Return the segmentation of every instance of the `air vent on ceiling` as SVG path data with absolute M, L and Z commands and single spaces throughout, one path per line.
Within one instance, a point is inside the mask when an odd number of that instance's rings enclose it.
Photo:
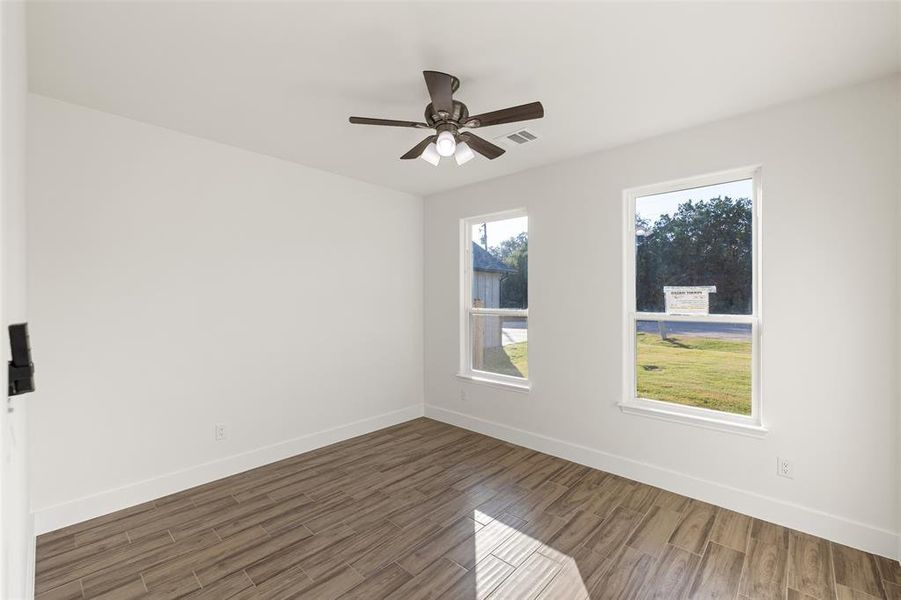
M 524 128 L 495 138 L 495 141 L 499 141 L 508 146 L 516 146 L 531 143 L 536 141 L 540 138 L 535 131 L 527 128 Z

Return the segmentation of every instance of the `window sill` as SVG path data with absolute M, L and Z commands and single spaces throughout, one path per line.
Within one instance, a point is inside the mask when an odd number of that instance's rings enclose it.
M 769 429 L 748 419 L 748 422 L 735 421 L 717 417 L 715 412 L 704 409 L 689 409 L 699 413 L 690 412 L 684 409 L 672 408 L 661 402 L 639 399 L 620 402 L 618 405 L 623 413 L 651 418 L 730 433 L 759 438 L 767 436 Z M 703 414 L 699 411 L 714 413 L 710 415 Z
M 487 377 L 480 376 L 475 374 L 463 373 L 458 373 L 455 377 L 472 383 L 476 383 L 510 391 L 521 393 L 530 393 L 531 386 L 529 382 L 522 383 L 503 381 Z

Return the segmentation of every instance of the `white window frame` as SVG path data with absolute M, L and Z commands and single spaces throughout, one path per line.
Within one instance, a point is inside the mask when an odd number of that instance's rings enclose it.
M 656 418 L 663 420 L 758 437 L 765 435 L 768 430 L 764 425 L 761 392 L 761 363 L 762 329 L 761 325 L 760 244 L 761 184 L 760 165 L 628 189 L 624 191 L 625 210 L 624 267 L 624 353 L 623 398 L 619 405 L 623 413 Z M 636 311 L 636 259 L 635 228 L 636 200 L 640 197 L 731 182 L 751 178 L 753 182 L 752 213 L 752 310 L 750 315 L 729 315 L 685 316 Z M 664 321 L 699 321 L 750 324 L 752 332 L 752 409 L 750 416 L 637 397 L 636 321 Z
M 472 260 L 472 230 L 474 225 L 528 216 L 526 209 L 515 209 L 494 213 L 464 218 L 460 222 L 461 251 L 460 256 L 461 271 L 460 324 L 460 367 L 458 377 L 471 381 L 497 386 L 515 391 L 529 392 L 531 386 L 530 379 L 476 370 L 472 369 L 471 315 L 523 317 L 527 318 L 527 329 L 529 313 L 528 309 L 478 308 L 472 307 L 472 281 L 473 277 Z

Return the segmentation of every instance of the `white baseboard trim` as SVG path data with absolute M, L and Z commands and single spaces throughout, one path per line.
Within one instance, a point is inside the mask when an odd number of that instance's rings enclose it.
M 535 450 L 730 509 L 734 511 L 794 529 L 889 558 L 899 559 L 899 537 L 897 533 L 750 491 L 725 485 L 647 463 L 535 433 L 454 411 L 426 404 L 425 416 Z
M 328 429 L 303 435 L 293 439 L 202 464 L 71 501 L 40 509 L 35 511 L 35 531 L 38 535 L 177 492 L 338 442 L 423 416 L 423 404 L 416 404 L 402 409 L 363 419 Z

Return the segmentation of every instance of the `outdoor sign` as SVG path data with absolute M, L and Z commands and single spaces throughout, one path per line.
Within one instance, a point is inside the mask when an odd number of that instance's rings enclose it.
M 665 310 L 667 314 L 682 315 L 709 315 L 709 293 L 716 293 L 716 286 L 664 286 L 665 304 Z

